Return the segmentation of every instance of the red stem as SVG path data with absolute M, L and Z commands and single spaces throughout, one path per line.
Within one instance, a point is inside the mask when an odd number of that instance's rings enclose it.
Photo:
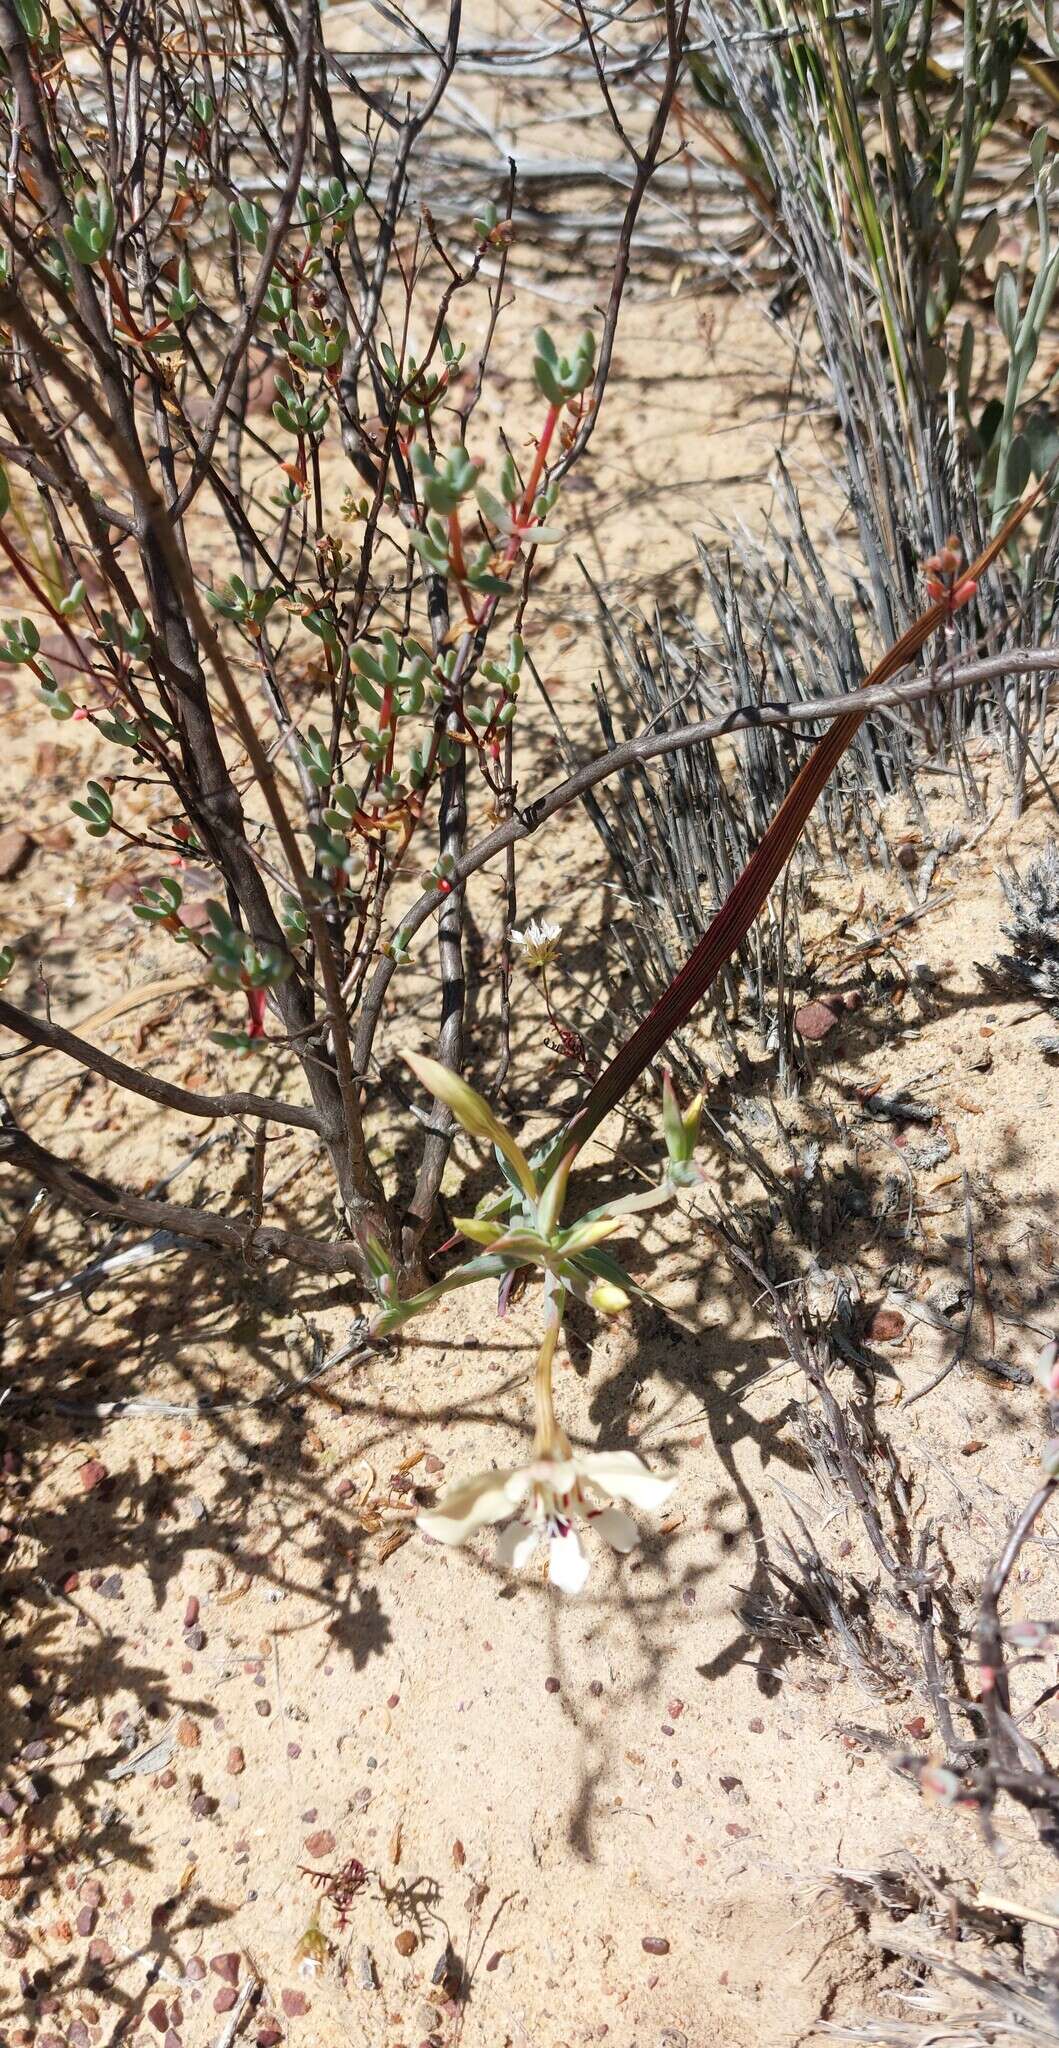
M 530 474 L 516 522 L 520 526 L 526 524 L 532 511 L 540 480 L 561 410 L 558 406 L 550 405 L 538 444 Z M 520 542 L 517 536 L 509 545 L 509 555 L 512 560 L 518 552 Z

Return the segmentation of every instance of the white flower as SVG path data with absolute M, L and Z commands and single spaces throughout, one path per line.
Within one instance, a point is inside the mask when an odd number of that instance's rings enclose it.
M 542 920 L 533 919 L 524 930 L 511 929 L 511 941 L 521 950 L 527 968 L 546 966 L 557 956 L 561 927 Z
M 423 1510 L 416 1519 L 425 1532 L 442 1543 L 461 1544 L 480 1527 L 508 1522 L 499 1539 L 500 1562 L 521 1569 L 543 1541 L 548 1544 L 550 1581 L 565 1591 L 580 1592 L 590 1569 L 575 1524 L 589 1521 L 615 1550 L 627 1554 L 639 1540 L 637 1524 L 615 1501 L 624 1500 L 647 1511 L 658 1508 L 668 1499 L 676 1483 L 654 1476 L 634 1452 L 620 1451 L 576 1456 L 561 1431 L 556 1433 L 556 1456 L 539 1457 L 526 1466 L 480 1473 L 450 1489 L 434 1510 Z

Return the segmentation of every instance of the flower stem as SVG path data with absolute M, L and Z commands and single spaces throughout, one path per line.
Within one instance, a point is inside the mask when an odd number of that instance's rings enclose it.
M 552 1456 L 555 1450 L 558 1431 L 554 1408 L 552 1381 L 552 1366 L 563 1321 L 566 1289 L 549 1273 L 545 1281 L 545 1314 L 544 1329 L 536 1366 L 534 1386 L 535 1418 L 534 1457 L 545 1458 Z

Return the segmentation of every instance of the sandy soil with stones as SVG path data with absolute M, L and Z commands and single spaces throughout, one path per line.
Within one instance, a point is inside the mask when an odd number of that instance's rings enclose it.
M 749 1198 L 747 1175 L 707 1144 L 707 1187 L 640 1233 L 631 1262 L 660 1299 L 607 1327 L 575 1318 L 557 1379 L 563 1419 L 578 1446 L 631 1445 L 679 1482 L 669 1511 L 628 1561 L 600 1552 L 582 1598 L 560 1601 L 533 1571 L 513 1583 L 486 1542 L 446 1552 L 384 1517 L 462 1472 L 522 1455 L 531 1423 L 532 1300 L 498 1322 L 487 1288 L 442 1303 L 393 1353 L 289 1391 L 348 1332 L 356 1303 L 313 1280 L 175 1256 L 72 1300 L 30 1302 L 85 1262 L 103 1234 L 49 1213 L 24 1249 L 3 1344 L 6 1442 L 0 1712 L 0 2040 L 14 2048 L 122 2042 L 212 2048 L 251 1980 L 262 1997 L 242 2021 L 247 2041 L 370 2048 L 748 2048 L 822 2040 L 821 2024 L 907 2018 L 917 1985 L 887 1935 L 839 1901 L 834 1871 L 917 1864 L 1041 1908 L 1057 1885 L 1025 1818 L 1005 1816 L 1000 1862 L 986 1851 L 973 1817 L 930 1804 L 847 1726 L 931 1744 L 916 1692 L 869 1693 L 833 1662 L 765 1653 L 740 1620 L 740 1601 L 802 1517 L 830 1562 L 874 1588 L 879 1572 L 856 1519 L 796 1449 L 789 1418 L 804 1390 L 761 1305 L 734 1278 L 709 1227 L 717 1208 Z M 1026 1366 L 1054 1317 L 1059 1121 L 1033 1006 L 991 995 L 975 970 L 999 945 L 999 865 L 1044 841 L 1052 816 L 1041 788 L 1013 823 L 998 763 L 981 760 L 990 823 L 984 833 L 932 789 L 936 842 L 955 821 L 964 836 L 937 872 L 924 914 L 892 944 L 909 982 L 883 993 L 865 977 L 860 941 L 910 906 L 902 869 L 820 873 L 802 925 L 864 998 L 815 1052 L 813 1082 L 781 1111 L 792 1136 L 816 1135 L 832 1168 L 849 1156 L 875 1190 L 896 1172 L 921 1219 L 914 1257 L 867 1230 L 846 1246 L 870 1324 L 876 1411 L 908 1486 L 914 1519 L 938 1527 L 949 1583 L 968 1599 L 1034 1482 L 1041 1420 L 1037 1392 L 981 1370 L 985 1358 Z M 738 517 L 762 530 L 789 365 L 762 306 L 663 286 L 630 302 L 592 458 L 565 511 L 581 552 L 623 604 L 695 603 L 693 538 Z M 136 862 L 70 832 L 67 807 L 91 766 L 85 729 L 47 727 L 20 689 L 3 695 L 2 809 L 33 838 L 27 864 L 0 891 L 0 935 L 18 945 L 13 997 L 37 1002 L 43 960 L 55 1014 L 74 1021 L 185 966 L 128 912 Z M 3 1085 L 39 1139 L 136 1185 L 184 1160 L 183 1199 L 245 1195 L 248 1153 L 238 1133 L 189 1158 L 202 1135 L 46 1055 L 6 1065 Z M 578 1028 L 592 1028 L 606 961 L 605 861 L 587 820 L 573 812 L 519 861 L 520 907 L 563 920 L 559 989 Z M 98 1027 L 100 1042 L 201 1087 L 232 1071 L 205 1035 L 223 1016 L 213 993 L 171 985 Z M 601 654 L 591 601 L 572 564 L 541 587 L 544 668 L 577 744 L 597 745 L 587 690 Z M 964 1172 L 978 1215 L 979 1296 L 963 1362 L 935 1397 L 903 1405 L 946 1357 L 953 1331 L 930 1314 L 931 1290 L 964 1274 Z M 856 1090 L 881 1081 L 931 1103 L 950 1156 L 934 1168 L 902 1163 L 911 1134 L 859 1117 Z M 307 1868 L 332 1870 L 354 1857 L 367 1871 L 343 1930 L 325 1903 L 322 1967 L 307 1979 L 295 1959 L 315 1904 Z M 327 1202 L 299 1133 L 275 1147 L 276 1216 L 319 1227 Z M 544 1020 L 536 988 L 521 983 L 510 1100 L 540 1100 Z M 1044 1524 L 1012 1587 L 1015 1612 L 1055 1614 L 1054 1525 Z M 540 306 L 522 293 L 503 331 L 496 360 L 516 377 Z M 641 1146 L 640 1123 L 613 1117 L 594 1143 L 594 1165 L 620 1168 Z M 494 977 L 500 875 L 484 877 L 474 899 L 486 977 Z M 789 460 L 811 479 L 827 451 L 811 409 L 787 438 Z M 529 706 L 542 780 L 561 767 L 543 706 Z M 446 1192 L 483 1184 L 473 1148 L 459 1144 Z M 0 1203 L 9 1233 L 23 1217 L 30 1190 L 5 1176 Z M 897 803 L 883 818 L 892 845 L 915 832 Z M 933 994 L 919 1006 L 906 991 L 918 964 Z M 568 283 L 570 326 L 592 313 Z M 766 1131 L 760 1147 L 782 1173 L 783 1147 Z M 1026 1726 L 1047 1747 L 1049 1703 Z

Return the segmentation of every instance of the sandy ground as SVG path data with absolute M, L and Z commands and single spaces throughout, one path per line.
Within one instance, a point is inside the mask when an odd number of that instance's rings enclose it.
M 463 1472 L 523 1455 L 530 1430 L 531 1296 L 499 1323 L 487 1289 L 442 1304 L 392 1355 L 294 1387 L 349 1331 L 356 1304 L 313 1281 L 171 1257 L 74 1299 L 30 1306 L 103 1241 L 65 1217 L 40 1217 L 21 1261 L 5 1348 L 6 1426 L 0 1836 L 0 2040 L 22 2048 L 138 2041 L 193 2048 L 221 2040 L 237 1986 L 262 1985 L 248 2041 L 479 2048 L 735 2048 L 822 2040 L 820 2024 L 907 2019 L 922 1988 L 894 1942 L 839 1902 L 830 1873 L 918 1865 L 1044 1908 L 1056 1882 L 1024 1819 L 1005 1818 L 1000 1861 L 986 1853 L 973 1817 L 929 1804 L 848 1726 L 931 1748 L 930 1705 L 902 1678 L 868 1689 L 834 1660 L 761 1647 L 739 1613 L 802 1518 L 832 1566 L 875 1588 L 879 1569 L 847 1504 L 807 1462 L 790 1425 L 805 1391 L 766 1316 L 720 1254 L 711 1221 L 754 1197 L 747 1171 L 707 1145 L 708 1186 L 641 1234 L 630 1259 L 661 1300 L 607 1326 L 575 1316 L 557 1380 L 562 1418 L 580 1447 L 631 1445 L 679 1482 L 670 1509 L 629 1561 L 599 1552 L 584 1596 L 563 1602 L 532 1572 L 514 1583 L 495 1567 L 488 1541 L 451 1554 L 406 1533 L 399 1512 Z M 976 969 L 1000 944 L 998 865 L 1044 840 L 1052 814 L 1040 787 L 1013 825 L 998 764 L 982 760 L 988 830 L 936 795 L 936 841 L 957 821 L 963 835 L 883 962 L 861 944 L 916 897 L 901 870 L 819 875 L 802 930 L 828 957 L 825 984 L 860 988 L 862 1004 L 815 1053 L 812 1083 L 778 1108 L 793 1142 L 818 1138 L 827 1176 L 859 1175 L 869 1211 L 829 1245 L 858 1283 L 865 1321 L 889 1306 L 888 1338 L 868 1343 L 876 1416 L 903 1477 L 912 1525 L 938 1530 L 946 1585 L 965 1624 L 982 1571 L 1034 1483 L 1041 1422 L 1038 1395 L 980 1369 L 985 1358 L 1026 1366 L 1054 1318 L 1059 1148 L 1054 1075 L 1036 1047 L 1039 1013 L 986 991 Z M 762 527 L 789 366 L 761 309 L 680 294 L 631 305 L 591 463 L 565 511 L 585 560 L 629 604 L 696 603 L 692 538 L 738 516 Z M 65 820 L 92 756 L 83 732 L 46 727 L 18 694 L 4 701 L 3 806 L 36 836 L 32 861 L 0 895 L 2 935 L 19 943 L 13 997 L 28 999 L 43 960 L 56 1015 L 83 1021 L 118 994 L 186 966 L 130 918 L 134 859 L 75 837 Z M 248 1154 L 239 1134 L 190 1157 L 201 1136 L 47 1056 L 5 1069 L 13 1104 L 42 1141 L 143 1186 L 181 1159 L 183 1200 L 245 1197 Z M 590 1025 L 605 939 L 603 852 L 585 819 L 573 815 L 520 862 L 523 912 L 558 908 L 566 930 L 559 985 L 578 1023 Z M 224 1076 L 214 996 L 173 988 L 97 1028 L 100 1041 L 202 1087 Z M 547 672 L 578 743 L 596 745 L 588 688 L 601 652 L 585 587 L 567 572 L 545 591 Z M 290 1134 L 270 1158 L 277 1216 L 323 1228 L 329 1200 L 306 1145 Z M 904 1406 L 951 1352 L 954 1326 L 934 1309 L 965 1278 L 965 1173 L 976 1225 L 977 1301 L 963 1361 L 935 1396 Z M 306 1978 L 297 1960 L 316 1897 L 305 1868 L 333 1871 L 354 1857 L 366 1868 L 343 1930 L 325 1900 L 320 1969 Z M 944 1162 L 915 1164 L 925 1133 L 870 1121 L 855 1092 L 878 1082 L 932 1105 Z M 511 1099 L 540 1100 L 543 1016 L 535 988 L 521 984 Z M 1055 1613 L 1054 1533 L 1045 1524 L 1012 1591 L 1018 1612 Z M 594 1158 L 631 1174 L 645 1157 L 641 1118 L 605 1127 Z M 487 978 L 498 878 L 485 877 L 474 900 Z M 483 1183 L 471 1148 L 457 1147 L 446 1191 Z M 513 365 L 541 309 L 520 300 L 508 329 Z M 533 707 L 541 773 L 561 767 L 542 706 Z M 753 1138 L 780 1175 L 790 1156 L 768 1121 Z M 811 416 L 787 444 L 806 473 L 817 456 Z M 7 1180 L 1 1194 L 9 1227 L 23 1215 L 30 1190 Z M 680 360 L 679 391 L 656 375 L 661 346 Z M 897 804 L 883 820 L 893 845 L 913 828 Z M 1047 1743 L 1047 1702 L 1026 1725 Z

